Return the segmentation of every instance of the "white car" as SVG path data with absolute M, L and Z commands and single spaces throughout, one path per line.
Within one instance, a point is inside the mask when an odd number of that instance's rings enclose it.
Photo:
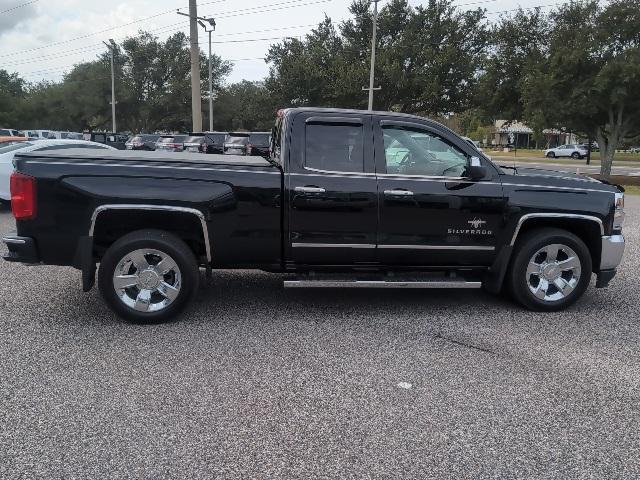
M 0 128 L 0 136 L 11 136 L 15 137 L 20 136 L 19 130 L 11 129 Z
M 581 145 L 569 144 L 565 144 L 567 145 L 562 145 L 555 148 L 545 150 L 544 152 L 545 156 L 549 158 L 564 157 L 571 157 L 575 159 L 579 159 L 583 158 L 587 156 L 587 150 Z
M 0 146 L 0 200 L 5 201 L 10 201 L 10 177 L 14 170 L 13 163 L 13 159 L 16 153 L 44 151 L 74 148 L 116 150 L 115 148 L 99 143 L 82 140 L 59 140 L 49 140 L 27 141 L 12 143 L 4 146 Z
M 23 130 L 19 133 L 22 133 L 25 137 L 29 138 L 38 139 L 47 139 L 49 135 L 49 130 Z
M 483 150 L 480 146 L 480 142 L 472 140 L 472 139 L 468 137 L 462 136 L 461 138 L 466 141 L 473 146 L 480 152 L 483 152 Z

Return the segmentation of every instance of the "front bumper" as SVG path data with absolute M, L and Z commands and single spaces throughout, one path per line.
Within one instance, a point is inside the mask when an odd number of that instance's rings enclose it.
M 612 235 L 610 236 L 602 236 L 602 242 L 601 255 L 600 270 L 606 270 L 615 269 L 621 262 L 625 248 L 625 240 L 623 235 Z
M 625 240 L 623 235 L 602 236 L 602 242 L 600 268 L 597 274 L 596 288 L 601 288 L 606 287 L 616 274 L 616 268 L 621 262 L 624 253 L 625 245 Z
M 40 261 L 37 250 L 36 244 L 33 238 L 18 236 L 14 234 L 9 234 L 2 237 L 2 242 L 5 243 L 8 249 L 8 253 L 3 255 L 4 260 L 11 262 L 18 262 L 30 264 L 35 264 L 40 263 Z

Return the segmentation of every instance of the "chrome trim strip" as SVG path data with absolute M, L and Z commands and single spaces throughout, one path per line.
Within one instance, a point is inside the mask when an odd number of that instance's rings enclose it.
M 291 244 L 293 248 L 351 248 L 372 249 L 376 248 L 376 244 L 358 244 L 354 243 L 350 244 L 324 243 L 313 243 L 295 242 Z
M 320 187 L 295 186 L 294 190 L 295 192 L 306 193 L 325 193 L 325 189 Z
M 362 172 L 354 172 L 336 171 L 324 170 L 304 166 L 304 170 L 312 171 L 313 172 L 330 174 L 335 175 L 339 175 L 351 177 L 352 176 L 376 176 L 376 173 Z M 303 173 L 292 173 L 290 174 L 303 175 L 308 175 Z
M 520 230 L 524 222 L 532 218 L 565 218 L 585 220 L 596 222 L 600 228 L 600 235 L 604 236 L 604 226 L 602 220 L 596 217 L 587 215 L 558 213 L 530 213 L 522 216 L 519 220 L 513 235 L 510 246 L 514 245 Z
M 91 222 L 89 230 L 89 237 L 93 239 L 96 221 L 99 214 L 108 210 L 135 210 L 158 211 L 170 211 L 195 215 L 199 218 L 202 228 L 206 252 L 207 261 L 211 264 L 212 256 L 210 241 L 206 220 L 204 214 L 199 210 L 191 208 L 183 207 L 161 205 L 143 204 L 108 204 L 97 207 L 94 211 L 91 217 Z
M 344 280 L 284 280 L 283 284 L 285 288 L 413 288 L 432 289 L 441 288 L 460 289 L 481 288 L 481 282 L 457 281 L 366 281 L 354 280 L 355 281 Z
M 379 249 L 403 249 L 426 250 L 463 250 L 486 251 L 494 251 L 496 247 L 492 246 L 480 246 L 458 245 L 403 245 L 383 244 L 378 246 Z
M 384 190 L 384 195 L 391 196 L 412 196 L 415 194 L 411 191 L 406 190 L 402 190 L 396 189 L 398 190 Z
M 276 175 L 280 175 L 281 171 L 259 170 L 229 169 L 225 168 L 197 167 L 199 168 L 174 165 L 161 165 L 139 164 L 134 164 L 108 163 L 104 162 L 98 163 L 72 162 L 49 162 L 33 161 L 29 160 L 29 164 L 60 165 L 86 166 L 125 167 L 155 169 L 169 169 L 186 170 L 209 171 L 215 171 L 237 173 L 255 173 L 259 171 L 261 173 Z M 268 168 L 268 165 L 260 166 L 257 168 Z
M 381 173 L 377 175 L 380 177 L 404 179 L 415 180 L 443 180 L 445 179 L 452 182 L 464 180 L 470 182 L 475 182 L 468 177 L 438 176 L 418 175 L 396 174 Z
M 25 244 L 26 242 L 25 240 L 8 236 L 4 236 L 3 238 L 2 236 L 2 242 L 6 244 Z

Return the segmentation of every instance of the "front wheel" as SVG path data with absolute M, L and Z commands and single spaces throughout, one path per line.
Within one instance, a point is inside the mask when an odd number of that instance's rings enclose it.
M 546 156 L 548 158 L 555 158 L 555 153 L 553 152 L 548 152 Z
M 157 230 L 141 230 L 126 235 L 114 243 L 106 252 L 101 262 L 98 277 L 98 285 L 102 296 L 111 309 L 126 320 L 136 323 L 159 323 L 173 319 L 186 305 L 197 291 L 199 280 L 199 271 L 196 259 L 192 251 L 181 239 L 170 233 Z
M 581 157 L 581 155 L 577 152 L 575 152 L 571 154 L 571 157 L 575 159 L 580 159 Z
M 592 267 L 592 260 L 589 250 L 582 240 L 570 232 L 553 228 L 545 228 L 529 232 L 518 242 L 509 274 L 509 285 L 514 298 L 526 308 L 536 311 L 556 311 L 566 308 L 578 300 L 586 290 L 590 282 Z

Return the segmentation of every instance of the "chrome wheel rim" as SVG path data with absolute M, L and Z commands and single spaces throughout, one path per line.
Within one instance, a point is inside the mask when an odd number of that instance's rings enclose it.
M 175 260 L 169 254 L 153 249 L 138 249 L 127 254 L 117 263 L 113 278 L 113 287 L 120 301 L 128 307 L 140 312 L 155 312 L 165 309 L 175 301 L 179 294 L 182 285 L 181 280 L 181 272 Z
M 566 245 L 560 244 L 551 244 L 540 248 L 531 258 L 526 269 L 526 282 L 531 293 L 540 300 L 547 302 L 555 302 L 564 299 L 574 291 L 581 277 L 581 262 L 575 251 Z

